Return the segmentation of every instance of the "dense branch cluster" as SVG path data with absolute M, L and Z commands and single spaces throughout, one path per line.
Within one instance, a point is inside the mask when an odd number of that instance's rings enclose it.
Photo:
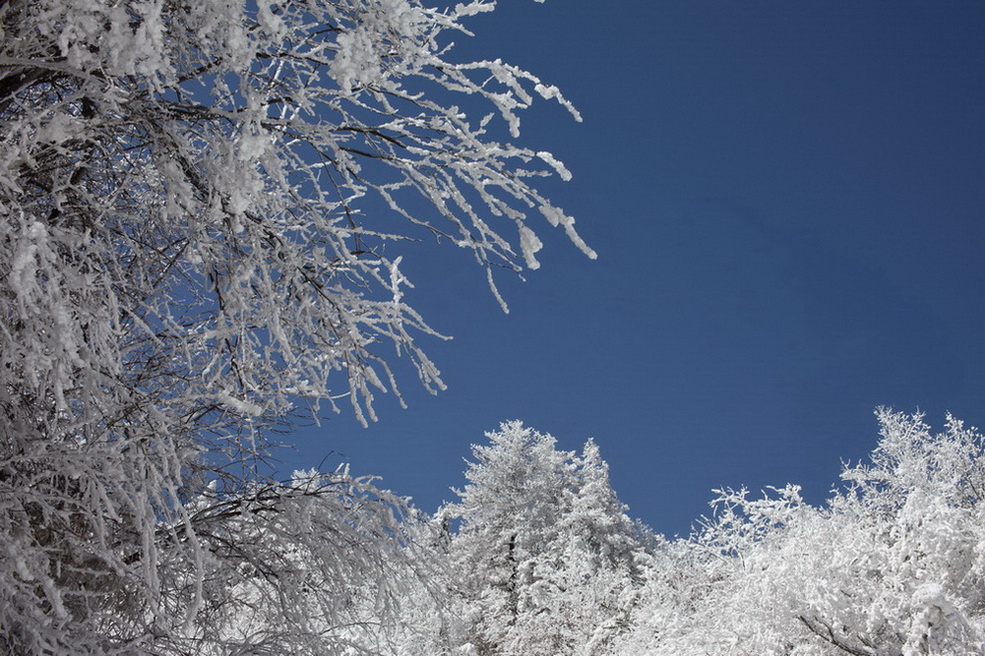
M 429 391 L 444 387 L 437 369 L 414 340 L 417 335 L 437 335 L 403 297 L 409 283 L 399 267 L 409 241 L 436 238 L 470 250 L 481 267 L 518 269 L 537 266 L 533 213 L 562 228 L 589 256 L 569 217 L 531 186 L 537 176 L 568 173 L 552 156 L 518 147 L 519 112 L 540 95 L 570 107 L 554 88 L 501 61 L 461 62 L 450 59 L 448 34 L 467 33 L 460 20 L 494 7 L 484 0 L 441 11 L 414 0 L 313 0 L 198 2 L 175 0 L 1 0 L 0 5 L 0 483 L 0 528 L 4 537 L 0 592 L 2 632 L 23 654 L 153 649 L 163 641 L 199 640 L 193 626 L 208 605 L 206 586 L 216 562 L 246 557 L 213 541 L 215 517 L 188 510 L 210 478 L 222 478 L 219 494 L 257 500 L 248 480 L 234 480 L 225 464 L 264 457 L 264 428 L 289 419 L 299 405 L 348 401 L 360 421 L 374 420 L 374 394 L 398 389 L 385 349 L 409 361 Z M 279 504 L 295 497 L 278 491 Z

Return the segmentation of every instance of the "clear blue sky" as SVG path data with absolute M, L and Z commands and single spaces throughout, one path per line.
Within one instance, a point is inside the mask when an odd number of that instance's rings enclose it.
M 286 436 L 298 451 L 281 454 L 284 469 L 351 462 L 353 473 L 383 475 L 382 483 L 431 513 L 459 485 L 470 445 L 504 420 L 521 419 L 572 449 L 594 436 L 611 468 L 614 487 L 632 514 L 666 535 L 686 534 L 718 486 L 803 484 L 808 500 L 821 501 L 837 478 L 841 460 L 863 459 L 876 443 L 875 405 L 922 411 L 938 426 L 948 410 L 973 425 L 985 425 L 985 2 L 845 1 L 621 0 L 617 2 L 504 0 L 497 12 L 470 21 L 478 36 L 458 39 L 461 57 L 502 57 L 561 87 L 586 118 L 580 125 L 555 105 L 542 102 L 523 122 L 523 144 L 556 153 L 574 173 L 573 181 L 542 186 L 573 216 L 600 259 L 591 262 L 545 225 L 543 267 L 521 284 L 504 274 L 499 280 L 513 312 L 503 315 L 485 286 L 483 273 L 456 249 L 424 247 L 404 259 L 415 288 L 408 299 L 454 342 L 425 341 L 451 389 L 431 398 L 405 376 L 403 387 L 411 408 L 402 411 L 391 397 L 379 399 L 380 422 L 364 430 L 345 414 Z

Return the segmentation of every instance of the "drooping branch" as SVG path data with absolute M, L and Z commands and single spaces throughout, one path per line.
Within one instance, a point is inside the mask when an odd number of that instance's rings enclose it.
M 837 635 L 830 624 L 818 618 L 809 618 L 803 615 L 798 615 L 797 619 L 812 633 L 830 644 L 843 651 L 854 656 L 874 656 L 877 652 L 855 645 L 850 644 L 847 640 Z

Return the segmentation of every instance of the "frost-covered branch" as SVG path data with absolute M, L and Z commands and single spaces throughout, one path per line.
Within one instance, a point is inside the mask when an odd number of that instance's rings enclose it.
M 414 241 L 437 239 L 469 250 L 486 271 L 536 266 L 538 214 L 563 231 L 590 256 L 569 218 L 532 185 L 542 175 L 568 172 L 549 155 L 517 145 L 520 112 L 538 97 L 571 105 L 533 75 L 499 61 L 455 62 L 448 35 L 468 33 L 460 21 L 494 6 L 484 0 L 446 10 L 427 8 L 417 0 L 371 0 L 192 3 L 178 0 L 8 0 L 0 2 L 0 470 L 0 522 L 7 545 L 0 576 L 0 625 L 22 653 L 137 651 L 190 632 L 206 603 L 209 550 L 187 505 L 211 476 L 231 476 L 226 462 L 244 462 L 247 473 L 265 454 L 265 428 L 290 420 L 300 404 L 348 402 L 361 422 L 373 421 L 376 395 L 398 392 L 396 357 L 408 361 L 427 390 L 441 390 L 441 376 L 416 339 L 439 334 L 410 306 L 402 263 L 416 255 Z

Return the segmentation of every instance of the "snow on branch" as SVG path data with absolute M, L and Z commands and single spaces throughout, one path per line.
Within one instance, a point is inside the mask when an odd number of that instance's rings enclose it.
M 208 581 L 216 552 L 185 505 L 223 464 L 263 462 L 267 428 L 289 421 L 300 399 L 338 409 L 346 399 L 361 422 L 374 421 L 376 395 L 398 392 L 396 359 L 407 360 L 428 391 L 443 389 L 440 372 L 418 344 L 420 336 L 441 337 L 410 304 L 411 284 L 399 265 L 415 256 L 414 242 L 431 238 L 468 248 L 485 271 L 536 266 L 538 213 L 544 213 L 587 253 L 568 216 L 553 208 L 530 181 L 566 169 L 551 157 L 517 144 L 520 112 L 537 96 L 568 102 L 531 74 L 499 61 L 456 62 L 447 35 L 468 33 L 460 20 L 494 7 L 482 0 L 440 11 L 413 0 L 179 2 L 171 0 L 9 0 L 0 3 L 0 403 L 0 519 L 9 538 L 0 574 L 0 622 L 25 653 L 137 652 L 190 634 L 210 605 Z M 489 114 L 501 116 L 507 139 L 493 139 Z

